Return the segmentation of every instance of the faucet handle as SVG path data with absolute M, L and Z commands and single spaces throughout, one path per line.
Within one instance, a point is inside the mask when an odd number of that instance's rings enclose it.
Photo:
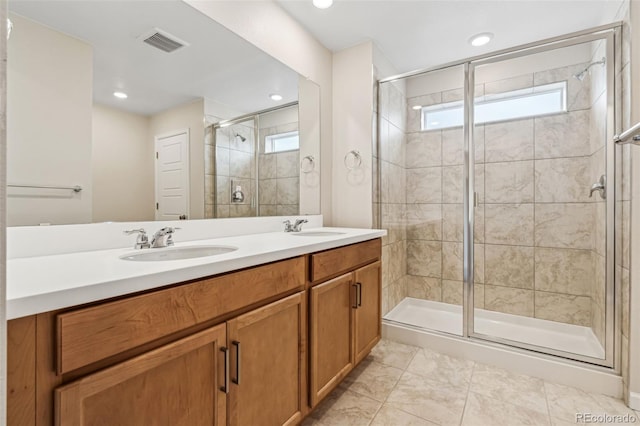
M 285 226 L 285 228 L 284 232 L 292 232 L 293 230 L 294 225 L 292 224 L 290 220 L 286 220 L 282 222 Z
M 136 242 L 134 246 L 134 249 L 150 248 L 150 245 L 146 231 L 142 228 L 138 229 L 128 230 L 123 231 L 126 235 L 138 234 Z

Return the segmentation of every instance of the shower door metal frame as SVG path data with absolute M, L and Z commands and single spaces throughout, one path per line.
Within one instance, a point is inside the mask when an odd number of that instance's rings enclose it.
M 595 29 L 590 32 L 529 46 L 525 48 L 476 60 L 471 60 L 465 64 L 464 101 L 464 156 L 465 160 L 464 177 L 464 203 L 463 258 L 464 270 L 463 299 L 463 333 L 464 337 L 492 342 L 589 363 L 600 366 L 619 370 L 620 325 L 619 314 L 615 308 L 614 245 L 615 217 L 615 145 L 612 140 L 615 133 L 615 65 L 619 59 L 615 50 L 615 38 L 620 36 L 620 26 L 616 25 L 603 29 Z M 606 80 L 607 110 L 605 146 L 606 158 L 605 162 L 607 181 L 606 217 L 605 334 L 605 358 L 601 359 L 515 341 L 474 331 L 474 213 L 477 201 L 474 178 L 475 172 L 474 127 L 475 69 L 480 66 L 595 41 L 602 40 L 606 43 Z
M 621 324 L 621 313 L 617 307 L 615 281 L 615 253 L 614 249 L 615 231 L 615 148 L 612 139 L 615 128 L 615 115 L 621 103 L 615 97 L 616 76 L 619 71 L 621 55 L 619 51 L 622 21 L 612 23 L 484 54 L 428 68 L 391 76 L 378 81 L 378 105 L 381 100 L 381 84 L 464 65 L 464 155 L 465 159 L 464 194 L 464 218 L 463 267 L 464 271 L 463 296 L 463 326 L 462 335 L 453 334 L 432 330 L 428 332 L 445 336 L 483 342 L 489 345 L 508 346 L 520 352 L 532 351 L 547 356 L 562 358 L 568 362 L 579 362 L 588 367 L 605 371 L 620 372 Z M 607 124 L 606 157 L 607 190 L 608 196 L 606 211 L 607 255 L 606 276 L 605 359 L 603 360 L 480 334 L 474 332 L 473 280 L 474 276 L 473 261 L 474 251 L 473 242 L 474 220 L 472 207 L 475 201 L 474 186 L 474 173 L 475 157 L 470 154 L 473 142 L 473 113 L 474 91 L 474 68 L 478 65 L 532 54 L 596 40 L 605 40 L 607 59 Z M 378 111 L 376 144 L 379 152 L 381 116 Z M 378 203 L 378 219 L 382 225 L 382 203 Z M 378 155 L 378 183 L 382 181 L 380 165 L 381 160 Z M 415 326 L 407 326 L 411 328 L 423 329 Z M 382 186 L 378 184 L 378 192 Z

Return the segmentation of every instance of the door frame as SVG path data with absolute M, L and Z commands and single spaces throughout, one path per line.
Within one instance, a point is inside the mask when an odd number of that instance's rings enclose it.
M 186 187 L 186 215 L 188 220 L 190 217 L 190 177 L 191 173 L 190 164 L 190 129 L 188 128 L 160 134 L 154 136 L 154 201 L 157 207 L 159 200 L 158 157 L 158 144 L 159 140 L 183 134 L 186 134 L 187 138 L 186 147 L 186 163 L 187 175 L 185 189 Z M 159 220 L 158 215 L 160 209 L 156 208 L 154 210 L 154 216 L 155 220 Z

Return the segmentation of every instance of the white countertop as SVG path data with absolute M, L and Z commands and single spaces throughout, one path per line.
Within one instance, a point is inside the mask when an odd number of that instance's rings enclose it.
M 135 261 L 121 260 L 120 256 L 140 252 L 129 248 L 101 250 L 12 259 L 7 261 L 7 320 L 96 301 L 244 268 L 381 237 L 387 233 L 383 230 L 340 228 L 305 228 L 304 231 L 337 231 L 345 234 L 322 236 L 303 236 L 280 232 L 273 232 L 176 243 L 175 247 L 205 245 L 238 246 L 236 251 L 219 255 L 183 260 L 157 261 Z

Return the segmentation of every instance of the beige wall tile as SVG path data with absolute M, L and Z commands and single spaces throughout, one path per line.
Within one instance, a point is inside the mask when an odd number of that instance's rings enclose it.
M 518 76 L 496 81 L 488 82 L 484 82 L 484 87 L 485 95 L 501 93 L 516 90 L 533 86 L 533 74 L 524 74 Z
M 535 165 L 535 202 L 589 202 L 593 200 L 589 198 L 589 189 L 592 183 L 590 177 L 591 164 L 589 157 L 576 157 L 556 159 L 536 160 Z
M 500 312 L 523 316 L 532 317 L 534 312 L 534 292 L 531 290 L 495 286 L 485 284 L 485 309 Z
M 591 298 L 584 296 L 576 296 L 563 294 L 542 292 L 536 291 L 535 296 L 535 317 L 537 318 L 566 323 L 591 327 Z
M 592 253 L 588 250 L 580 250 L 536 247 L 535 252 L 535 286 L 536 290 L 559 293 L 587 296 L 591 296 L 594 283 L 594 269 L 592 261 Z
M 295 177 L 299 176 L 299 151 L 293 151 L 278 153 L 276 155 L 276 176 L 279 178 L 291 177 Z
M 534 247 L 528 247 L 485 244 L 485 283 L 490 284 L 508 287 L 514 287 L 528 289 L 533 289 L 534 285 Z
M 447 242 L 442 242 L 442 278 L 448 280 L 452 280 L 463 281 L 463 243 Z
M 533 159 L 534 151 L 534 142 L 533 119 L 519 120 L 485 125 L 485 162 L 501 162 Z
M 432 131 L 426 132 L 411 133 L 407 135 L 405 167 L 410 168 L 415 168 L 439 166 L 442 164 L 442 135 L 441 131 Z
M 534 204 L 487 204 L 485 207 L 485 242 L 489 244 L 501 244 L 531 246 L 533 245 L 534 221 Z
M 463 242 L 463 204 L 442 204 L 442 218 L 443 222 L 442 227 L 442 237 L 443 241 L 448 241 Z
M 428 167 L 430 168 L 410 169 L 406 170 L 406 202 L 410 204 L 415 203 L 438 203 L 442 202 L 443 193 L 442 190 L 442 168 L 438 167 Z
M 293 178 L 285 178 L 277 179 L 276 185 L 276 189 L 277 195 L 276 194 L 277 204 L 283 204 L 281 205 L 290 204 L 298 204 L 299 196 L 299 180 L 298 176 Z
M 442 302 L 450 304 L 461 305 L 463 298 L 463 281 L 442 280 Z
M 578 156 L 588 156 L 590 153 L 589 116 L 589 110 L 583 110 L 545 117 L 535 118 L 535 158 L 539 159 L 544 158 L 552 158 Z
M 594 224 L 594 203 L 573 203 L 571 204 L 536 204 L 535 209 L 535 246 L 564 248 L 591 249 L 591 234 Z
M 289 205 L 285 205 L 277 204 L 276 207 L 277 216 L 291 216 L 298 215 L 299 213 L 299 205 L 297 204 Z
M 494 163 L 487 163 L 485 166 L 485 181 L 486 193 L 484 199 L 486 203 L 530 203 L 534 201 L 534 161 L 514 161 L 516 162 Z
M 534 74 L 534 84 L 537 86 L 556 82 L 567 81 L 567 109 L 570 111 L 583 109 L 587 109 L 591 105 L 590 96 L 590 77 L 588 73 L 583 82 L 573 77 L 573 75 L 583 70 L 589 63 L 580 63 L 575 65 L 538 72 Z
M 229 169 L 230 176 L 238 178 L 252 178 L 252 162 L 253 154 L 239 151 L 231 150 L 229 151 L 230 171 Z
M 442 167 L 442 203 L 463 203 L 463 193 L 464 171 L 463 166 L 448 166 Z
M 260 179 L 266 179 L 275 178 L 277 173 L 276 164 L 276 155 L 270 154 L 267 155 L 263 154 L 259 156 L 259 175 Z
M 409 204 L 407 207 L 407 239 L 442 240 L 442 204 Z
M 485 263 L 486 265 L 485 256 L 485 244 L 474 244 L 474 283 L 485 283 Z
M 442 301 L 442 288 L 441 279 L 437 278 L 424 277 L 420 276 L 407 275 L 406 278 L 407 296 L 420 299 L 436 301 Z
M 464 164 L 464 143 L 463 130 L 460 126 L 460 128 L 447 129 L 442 131 L 442 159 L 443 165 L 457 165 Z
M 215 173 L 219 176 L 229 176 L 229 163 L 230 153 L 228 148 L 223 148 L 219 146 L 216 149 L 216 156 Z
M 389 126 L 389 139 L 388 144 L 385 144 L 382 148 L 387 150 L 385 155 L 388 161 L 399 166 L 404 166 L 405 157 L 406 139 L 405 133 L 400 129 L 391 123 Z
M 276 179 L 267 179 L 263 180 L 259 180 L 259 200 L 260 204 L 276 204 Z
M 442 273 L 442 243 L 419 240 L 411 240 L 407 242 L 407 273 L 410 275 L 415 275 L 440 278 Z

